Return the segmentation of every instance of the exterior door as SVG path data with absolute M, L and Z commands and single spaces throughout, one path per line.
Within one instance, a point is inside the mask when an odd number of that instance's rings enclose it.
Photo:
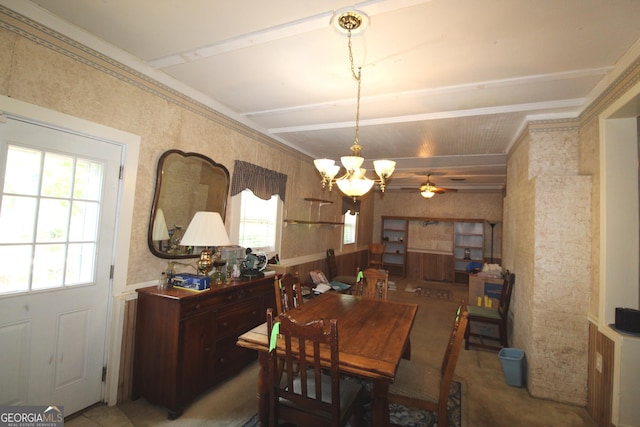
M 75 133 L 9 118 L 0 125 L 0 281 L 0 405 L 61 405 L 68 416 L 103 399 L 102 373 L 106 358 L 107 317 L 111 282 L 110 275 L 113 253 L 122 148 L 118 145 Z

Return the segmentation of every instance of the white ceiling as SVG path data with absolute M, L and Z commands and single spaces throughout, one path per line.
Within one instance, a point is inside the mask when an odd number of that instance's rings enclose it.
M 393 158 L 399 163 L 388 188 L 416 186 L 425 181 L 425 173 L 433 171 L 432 182 L 447 188 L 497 190 L 504 186 L 506 153 L 529 119 L 575 118 L 603 87 L 606 76 L 630 49 L 637 49 L 640 30 L 640 0 L 374 0 L 357 3 L 335 0 L 32 0 L 37 5 L 138 58 L 155 68 L 225 106 L 229 115 L 314 158 L 347 156 L 354 137 L 357 85 L 350 71 L 346 36 L 332 25 L 333 16 L 354 8 L 368 15 L 369 27 L 352 38 L 355 66 L 363 66 L 360 137 L 367 168 L 375 158 Z M 19 0 L 2 0 L 9 7 Z M 465 182 L 452 182 L 450 178 L 466 178 Z

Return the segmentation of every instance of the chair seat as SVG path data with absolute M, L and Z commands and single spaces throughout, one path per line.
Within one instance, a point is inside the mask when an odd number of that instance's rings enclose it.
M 334 280 L 329 283 L 331 287 L 335 290 L 339 292 L 343 292 L 349 290 L 352 286 L 344 282 L 336 281 Z
M 351 286 L 355 284 L 357 280 L 355 276 L 348 276 L 344 275 L 342 276 L 337 276 L 332 278 L 331 282 L 337 282 L 349 285 Z
M 477 316 L 485 318 L 495 319 L 497 320 L 502 319 L 498 311 L 490 308 L 473 306 L 467 306 L 469 317 Z
M 364 390 L 362 385 L 354 381 L 348 381 L 340 380 L 340 397 L 341 419 L 356 400 L 359 399 Z M 332 403 L 331 390 L 331 377 L 327 375 L 321 375 L 322 389 L 322 402 Z M 315 379 L 311 374 L 307 379 L 308 394 L 310 398 L 315 398 Z M 303 410 L 292 402 L 282 397 L 278 400 L 280 405 L 290 407 L 298 411 Z M 299 376 L 293 381 L 294 393 L 301 393 L 301 380 Z M 316 416 L 325 416 L 329 419 L 327 413 L 319 411 L 306 410 L 306 412 L 312 413 Z
M 395 382 L 390 385 L 389 394 L 411 398 L 429 402 L 438 403 L 441 382 L 442 378 L 441 371 L 438 369 L 427 365 L 414 362 L 410 360 L 402 359 L 398 368 Z

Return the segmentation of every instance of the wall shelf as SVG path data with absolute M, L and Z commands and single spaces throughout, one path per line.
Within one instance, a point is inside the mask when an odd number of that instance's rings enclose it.
M 284 219 L 285 226 L 290 224 L 295 225 L 330 225 L 334 226 L 339 225 L 344 225 L 344 222 L 334 221 L 315 220 L 291 219 Z M 333 204 L 333 201 L 324 199 L 314 198 L 304 198 L 304 200 L 310 203 L 310 207 L 309 218 L 311 218 L 311 208 L 314 203 L 318 203 L 318 213 L 317 217 L 320 218 L 320 213 L 321 207 L 329 204 Z
M 332 204 L 333 202 L 334 201 L 324 199 L 314 198 L 304 198 L 305 201 L 313 202 L 317 202 L 321 204 L 320 205 L 328 204 Z
M 306 220 L 290 219 L 286 219 L 283 221 L 287 224 L 292 224 L 313 225 L 344 225 L 344 223 L 342 222 L 324 221 L 312 221 Z

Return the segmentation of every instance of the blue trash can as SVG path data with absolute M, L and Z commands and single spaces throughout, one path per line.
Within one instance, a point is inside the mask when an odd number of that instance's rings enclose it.
M 522 387 L 524 383 L 525 361 L 525 355 L 523 350 L 512 348 L 502 348 L 499 353 L 504 375 L 508 385 L 516 387 Z

